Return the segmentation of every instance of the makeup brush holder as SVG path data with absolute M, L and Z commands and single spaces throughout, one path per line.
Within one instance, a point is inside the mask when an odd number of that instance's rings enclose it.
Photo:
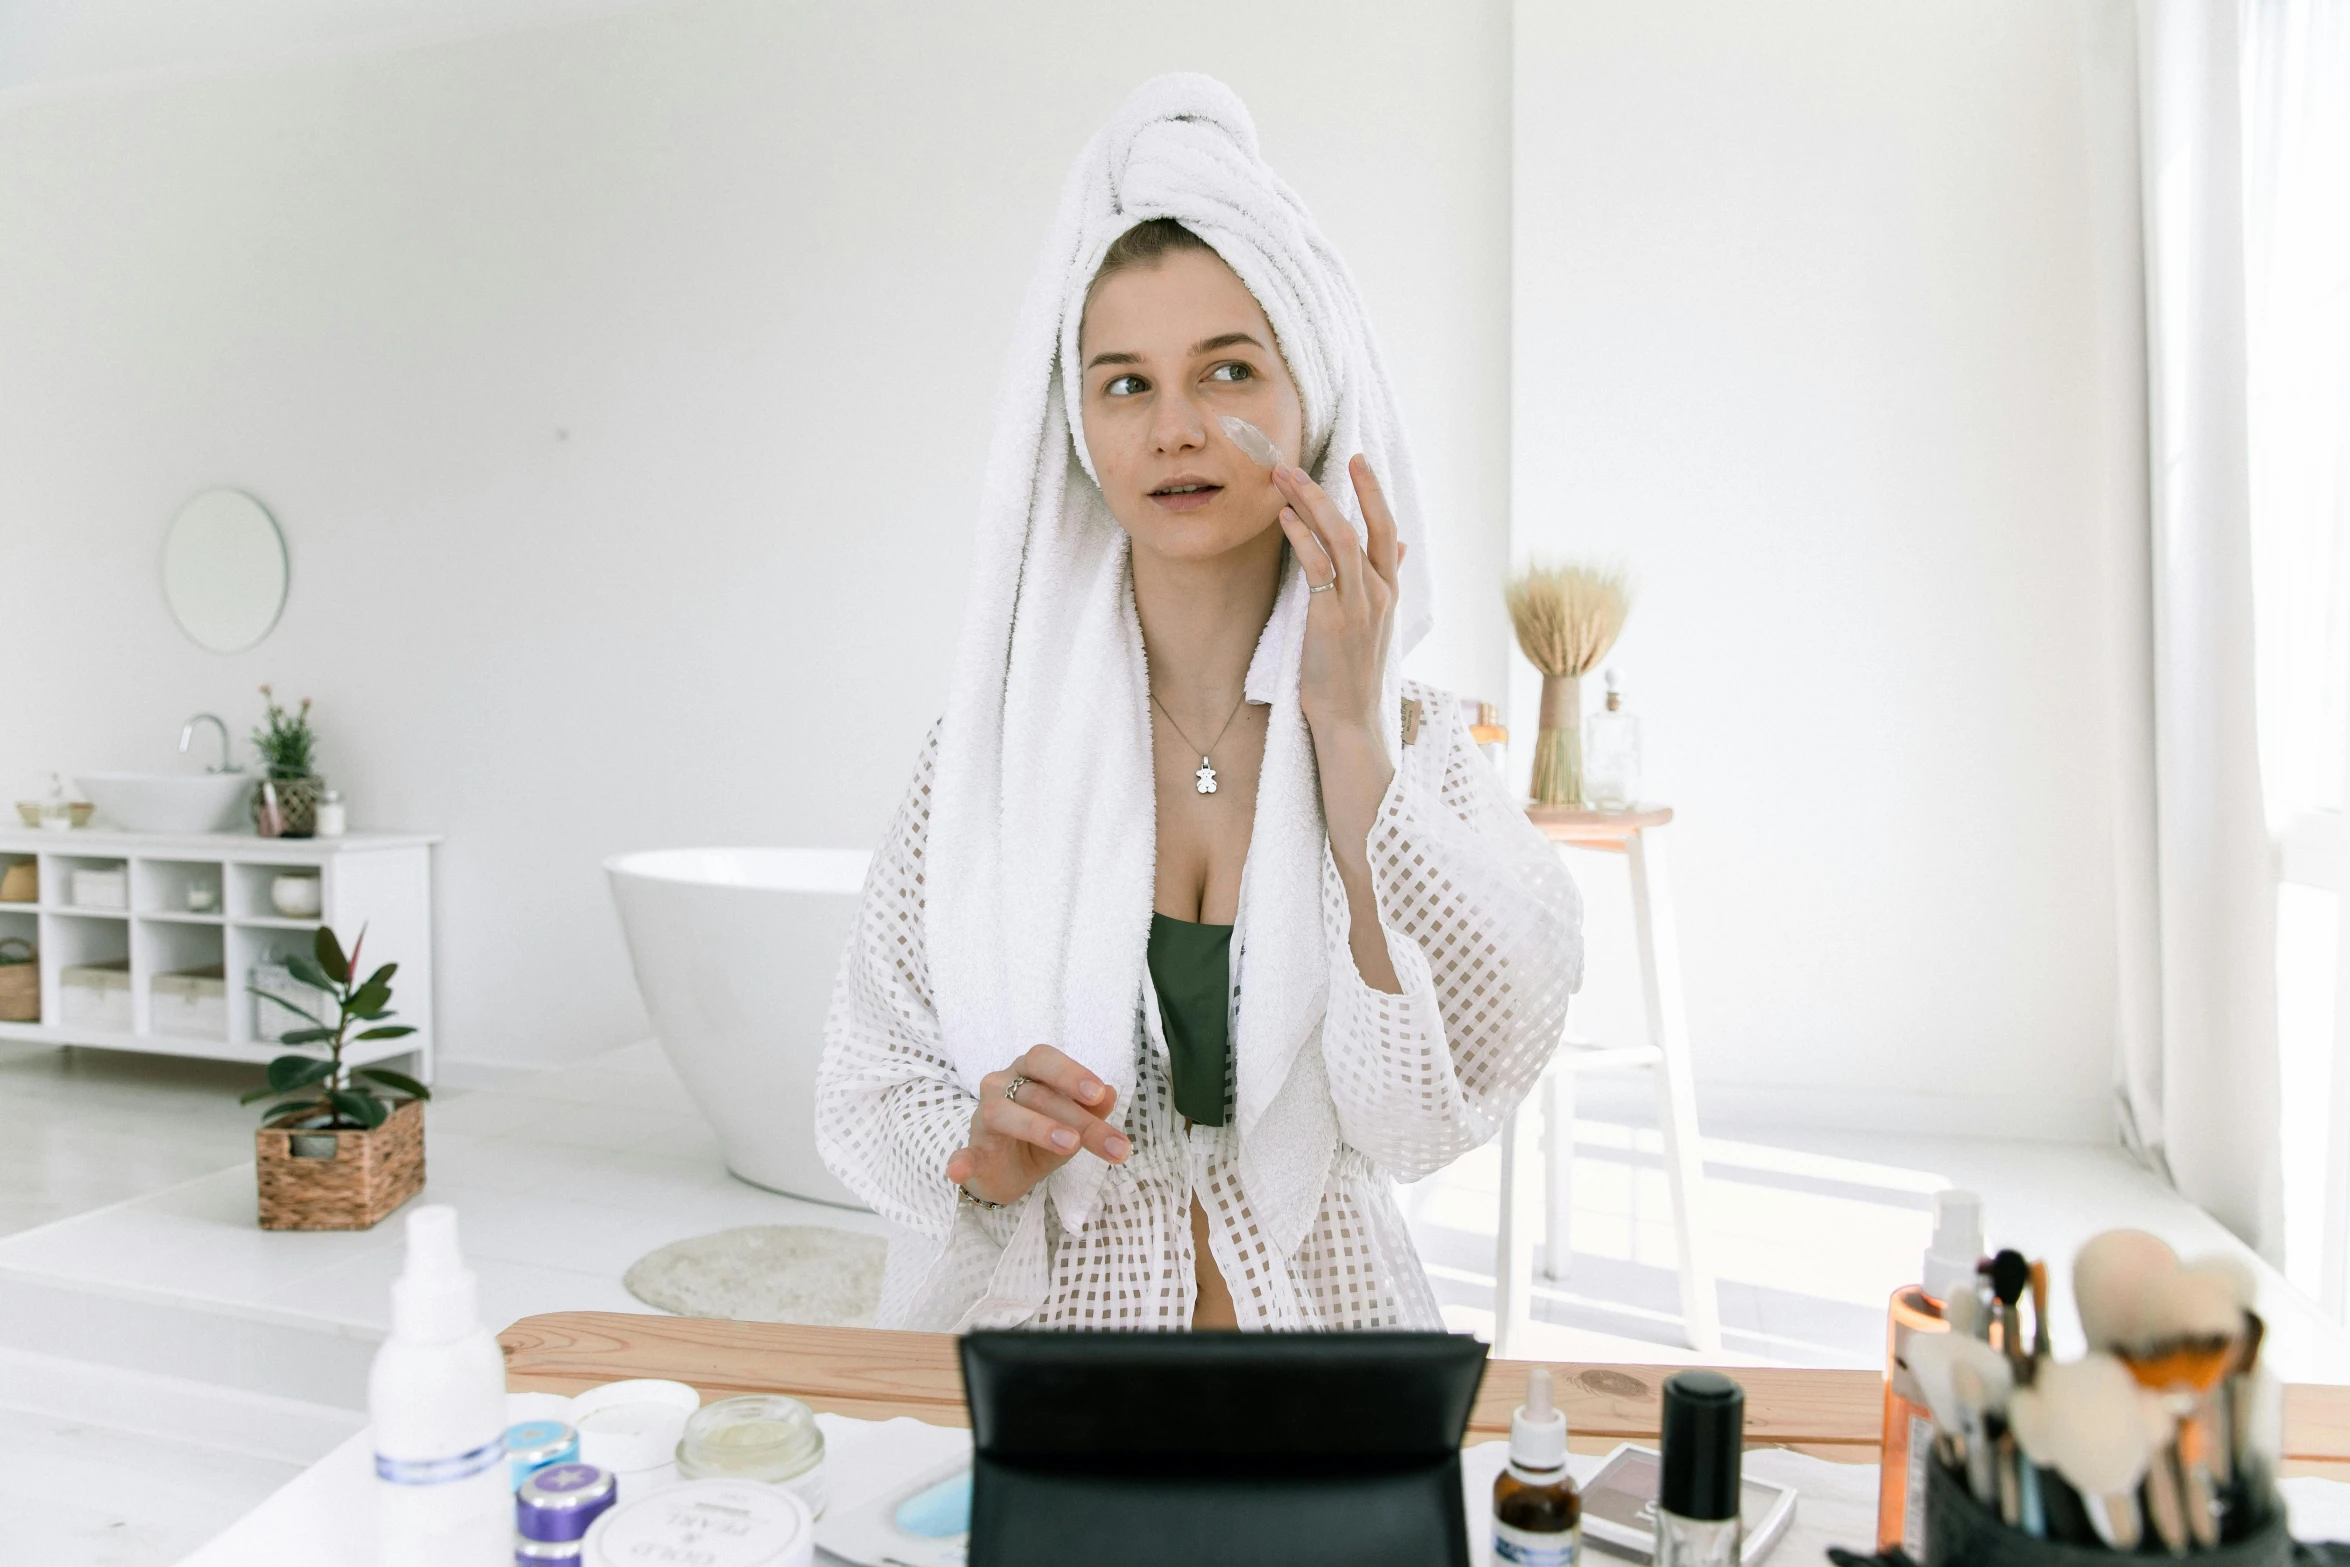
M 1925 1560 L 1921 1567 L 2113 1567 L 2119 1554 L 2100 1545 L 2036 1538 L 2006 1524 L 1997 1513 L 1977 1500 L 1964 1479 L 1937 1462 L 1928 1465 Z M 2272 1493 L 2265 1516 L 2246 1532 L 2211 1549 L 2191 1551 L 2185 1558 L 2169 1558 L 2150 1530 L 2139 1554 L 2192 1563 L 2196 1567 L 2289 1567 L 2318 1555 L 2314 1550 L 2299 1551 L 2289 1533 L 2282 1503 Z

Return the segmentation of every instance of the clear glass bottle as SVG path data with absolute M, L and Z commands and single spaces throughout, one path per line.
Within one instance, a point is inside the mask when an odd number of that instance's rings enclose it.
M 1737 1382 L 1714 1371 L 1682 1371 L 1665 1382 L 1663 1391 L 1654 1567 L 1740 1567 L 1743 1424 L 1743 1390 Z
M 1567 1465 L 1566 1417 L 1553 1403 L 1551 1373 L 1545 1366 L 1529 1371 L 1526 1400 L 1513 1414 L 1508 1464 L 1493 1482 L 1491 1560 L 1495 1567 L 1577 1567 L 1581 1537 L 1581 1496 Z
M 1641 787 L 1641 724 L 1637 716 L 1624 708 L 1615 673 L 1611 668 L 1605 676 L 1607 694 L 1604 709 L 1590 715 L 1585 724 L 1584 755 L 1584 793 L 1591 806 L 1603 810 L 1629 810 L 1637 803 Z

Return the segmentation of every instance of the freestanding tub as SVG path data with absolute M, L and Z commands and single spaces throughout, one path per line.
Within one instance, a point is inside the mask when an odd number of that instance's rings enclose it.
M 776 848 L 656 850 L 619 856 L 605 862 L 642 996 L 667 1058 L 717 1133 L 728 1168 L 744 1180 L 781 1193 L 842 1206 L 865 1206 L 821 1163 L 814 1141 L 815 1082 L 827 1006 L 870 855 L 866 851 Z

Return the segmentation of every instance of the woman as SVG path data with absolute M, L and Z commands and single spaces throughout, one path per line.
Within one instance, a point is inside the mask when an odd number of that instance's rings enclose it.
M 1470 741 L 1456 701 L 1394 673 L 1430 621 L 1416 491 L 1394 403 L 1350 278 L 1292 192 L 1262 162 L 1245 108 L 1214 79 L 1178 74 L 1145 83 L 1079 157 L 1016 334 L 983 501 L 972 599 L 947 708 L 870 872 L 828 1020 L 816 1135 L 827 1164 L 902 1231 L 891 1250 L 879 1320 L 901 1327 L 1438 1328 L 1442 1320 L 1390 1192 L 1489 1139 L 1547 1062 L 1580 972 L 1579 901 L 1565 874 Z M 1227 415 L 1258 426 L 1282 458 L 1270 471 L 1234 443 Z

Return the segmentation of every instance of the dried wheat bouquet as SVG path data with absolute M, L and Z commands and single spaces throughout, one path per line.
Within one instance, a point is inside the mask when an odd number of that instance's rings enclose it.
M 1580 679 L 1604 658 L 1620 635 L 1631 603 L 1631 588 L 1623 570 L 1580 563 L 1554 565 L 1531 564 L 1505 584 L 1505 599 L 1520 649 L 1544 676 L 1531 794 L 1536 803 L 1582 806 Z

